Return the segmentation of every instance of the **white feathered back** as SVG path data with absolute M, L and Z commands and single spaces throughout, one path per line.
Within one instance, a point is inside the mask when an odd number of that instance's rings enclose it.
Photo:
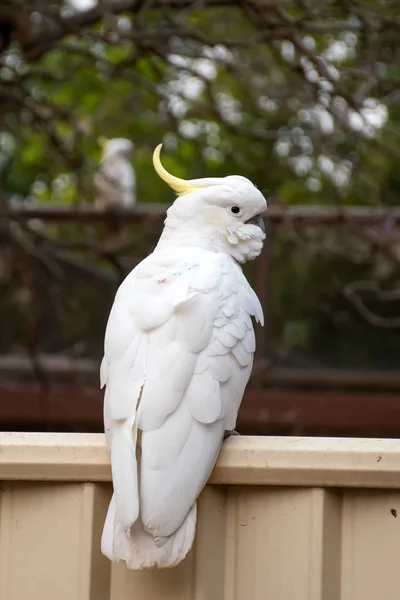
M 169 567 L 178 564 L 190 550 L 194 539 L 196 520 L 196 501 L 216 462 L 226 430 L 234 430 L 238 411 L 251 371 L 255 346 L 252 316 L 263 323 L 262 307 L 234 258 L 244 261 L 257 255 L 261 250 L 264 233 L 253 221 L 265 207 L 265 199 L 247 179 L 238 177 L 195 181 L 196 188 L 179 180 L 158 168 L 164 179 L 183 194 L 169 210 L 164 231 L 156 250 L 136 267 L 119 288 L 110 314 L 105 337 L 105 353 L 101 369 L 102 386 L 105 385 L 104 419 L 107 444 L 110 449 L 114 490 L 102 537 L 102 552 L 113 561 L 124 560 L 130 568 Z
M 134 206 L 136 202 L 136 181 L 134 169 L 128 157 L 133 152 L 133 145 L 130 140 L 123 138 L 115 138 L 107 141 L 104 145 L 102 157 L 99 168 L 94 177 L 94 183 L 97 193 L 97 197 L 95 203 L 98 208 L 129 208 Z
M 103 383 L 107 386 L 105 400 L 105 424 L 107 440 L 111 453 L 114 495 L 103 537 L 103 551 L 112 560 L 124 559 L 133 568 L 156 565 L 162 567 L 177 563 L 183 559 L 193 540 L 195 516 L 194 505 L 217 459 L 225 430 L 234 428 L 239 405 L 250 374 L 255 346 L 251 315 L 262 321 L 262 313 L 259 301 L 249 286 L 238 265 L 229 257 L 198 249 L 187 249 L 183 259 L 181 249 L 172 249 L 170 253 L 156 251 L 136 268 L 120 287 L 111 312 L 106 334 L 105 353 L 102 367 Z M 167 538 L 168 549 L 160 550 L 158 538 Z M 141 431 L 141 452 L 136 448 L 137 428 Z M 182 541 L 171 543 L 171 536 Z M 137 477 L 139 461 L 139 487 Z

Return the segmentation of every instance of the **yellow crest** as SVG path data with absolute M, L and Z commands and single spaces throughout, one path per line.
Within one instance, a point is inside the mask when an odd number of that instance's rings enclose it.
M 97 140 L 98 144 L 103 150 L 106 144 L 109 140 L 104 136 L 99 136 Z
M 154 151 L 153 156 L 153 164 L 156 171 L 160 178 L 166 182 L 177 194 L 181 196 L 192 192 L 202 188 L 193 185 L 188 181 L 174 176 L 167 171 L 163 166 L 160 159 L 160 155 L 162 144 L 159 144 Z

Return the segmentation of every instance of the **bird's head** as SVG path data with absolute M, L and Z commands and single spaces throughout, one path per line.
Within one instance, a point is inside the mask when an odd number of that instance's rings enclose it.
M 101 159 L 118 157 L 129 158 L 134 148 L 134 144 L 131 140 L 124 138 L 115 138 L 108 140 L 105 138 L 100 138 L 99 142 L 102 148 L 103 153 Z
M 161 144 L 153 153 L 153 163 L 157 174 L 179 195 L 167 212 L 165 234 L 169 237 L 173 235 L 186 239 L 188 244 L 193 239 L 193 245 L 199 244 L 206 248 L 229 254 L 241 263 L 254 258 L 260 254 L 265 236 L 265 230 L 262 215 L 267 207 L 266 199 L 250 180 L 241 176 L 229 176 L 221 178 L 209 178 L 186 180 L 170 175 L 162 165 L 160 159 Z

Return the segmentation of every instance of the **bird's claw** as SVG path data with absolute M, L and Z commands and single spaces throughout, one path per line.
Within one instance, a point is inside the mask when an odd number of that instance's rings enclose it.
M 225 430 L 224 435 L 224 440 L 228 438 L 228 437 L 235 436 L 239 436 L 240 434 L 235 430 Z

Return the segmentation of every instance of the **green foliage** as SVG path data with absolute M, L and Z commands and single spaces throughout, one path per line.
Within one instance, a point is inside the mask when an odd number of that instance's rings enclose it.
M 388 104 L 388 124 L 366 136 L 359 129 L 334 124 L 331 131 L 324 131 L 315 114 L 315 105 L 323 106 L 323 93 L 306 84 L 300 61 L 294 65 L 292 59 L 282 60 L 282 45 L 272 40 L 245 45 L 258 31 L 238 7 L 195 10 L 182 18 L 185 26 L 198 36 L 160 40 L 160 52 L 150 51 L 146 40 L 136 43 L 127 36 L 112 44 L 101 21 L 90 29 L 90 35 L 69 35 L 25 69 L 23 87 L 42 111 L 39 115 L 11 105 L 5 108 L 2 127 L 13 135 L 14 147 L 3 166 L 2 177 L 6 196 L 34 197 L 38 203 L 59 203 L 94 202 L 93 176 L 100 159 L 99 136 L 129 138 L 135 142 L 134 161 L 139 202 L 171 202 L 174 194 L 154 174 L 151 158 L 156 144 L 164 142 L 163 159 L 166 169 L 183 178 L 223 176 L 234 173 L 249 177 L 268 198 L 272 196 L 285 205 L 361 205 L 398 204 L 400 177 L 398 148 L 399 104 Z M 395 332 L 384 332 L 363 321 L 343 298 L 342 287 L 357 278 L 373 279 L 390 288 L 399 276 L 393 264 L 378 276 L 374 270 L 372 254 L 361 266 L 354 258 L 351 244 L 345 257 L 336 251 L 344 231 L 333 232 L 335 251 L 327 251 L 324 230 L 317 241 L 320 252 L 308 252 L 317 243 L 308 239 L 302 247 L 294 237 L 275 236 L 269 315 L 272 353 L 301 352 L 324 363 L 376 362 L 384 350 L 400 358 L 400 352 L 394 340 Z M 57 344 L 44 326 L 43 346 L 72 345 L 91 337 L 83 352 L 99 354 L 103 325 L 116 283 L 109 283 L 95 311 L 91 310 L 99 298 L 98 283 L 80 281 L 70 288 L 79 308 L 66 310 L 60 318 L 60 334 Z M 46 233 L 59 241 L 73 243 L 89 240 L 100 246 L 111 235 L 109 227 L 50 226 Z M 177 26 L 172 16 L 161 11 L 148 11 L 140 16 L 142 31 L 133 17 L 125 16 L 132 34 L 144 33 L 152 40 L 162 28 Z M 128 258 L 129 265 L 150 252 L 156 231 L 131 229 L 130 234 L 134 248 Z M 346 31 L 335 34 L 315 33 L 308 41 L 319 55 L 328 49 L 333 42 L 345 39 Z M 344 72 L 364 66 L 364 49 L 359 39 L 357 49 L 336 66 Z M 391 86 L 400 80 L 400 69 L 392 64 L 381 68 L 379 77 Z M 342 95 L 352 97 L 356 90 L 356 79 L 350 75 L 343 78 Z M 13 335 L 21 341 L 23 328 L 5 337 L 9 346 Z M 292 19 L 302 12 L 298 6 L 287 10 Z M 229 48 L 220 43 L 221 39 L 237 40 Z M 103 258 L 100 266 L 111 272 L 110 262 Z M 338 5 L 336 19 L 344 18 L 344 8 Z M 371 87 L 371 96 L 378 95 L 378 83 Z M 16 311 L 7 303 L 4 314 Z M 207 67 L 205 76 L 195 77 Z M 88 258 L 84 250 L 76 255 Z M 384 315 L 387 307 L 377 306 Z M 399 49 L 399 38 L 392 42 Z

